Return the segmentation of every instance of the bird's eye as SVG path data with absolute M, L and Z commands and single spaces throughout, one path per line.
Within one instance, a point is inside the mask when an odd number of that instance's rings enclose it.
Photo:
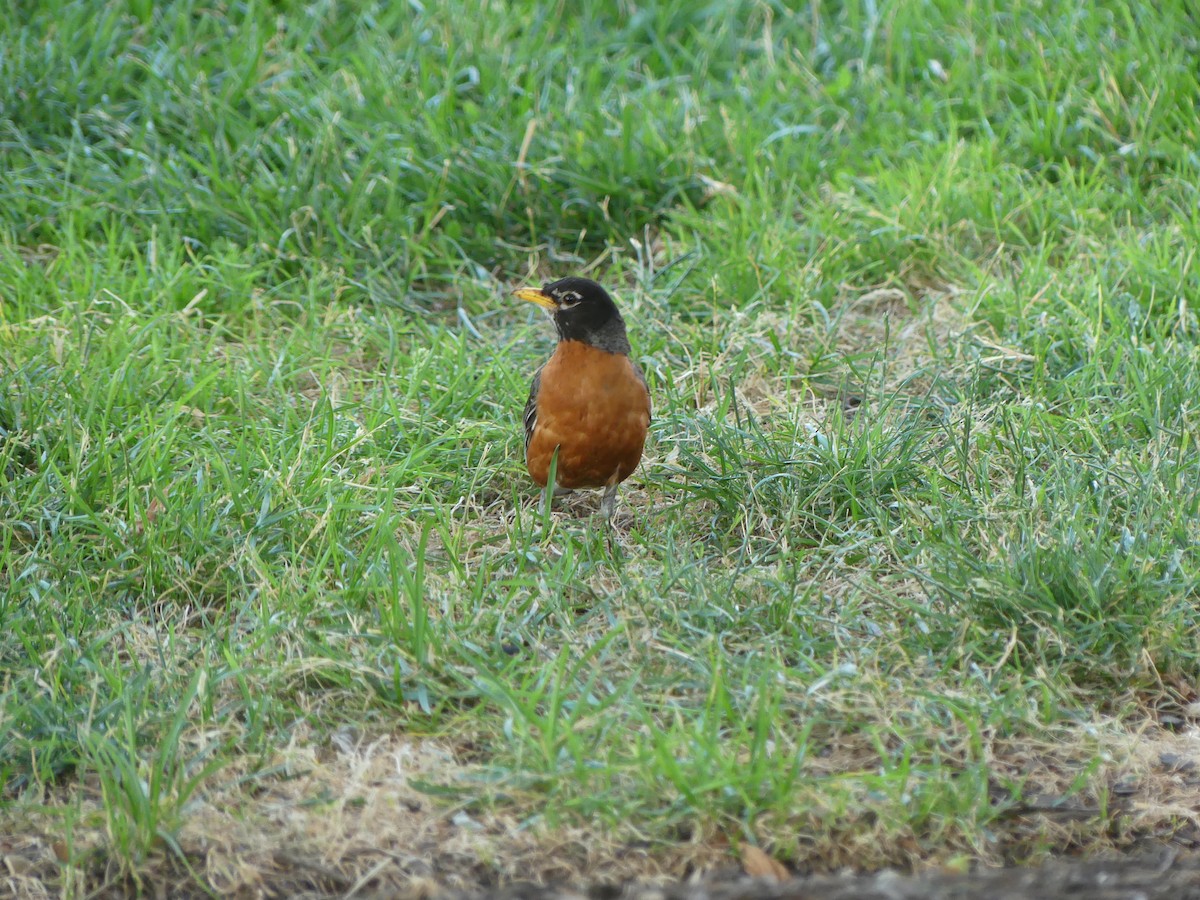
M 558 307 L 560 311 L 572 308 L 580 303 L 582 299 L 581 295 L 573 291 L 566 291 L 558 296 Z

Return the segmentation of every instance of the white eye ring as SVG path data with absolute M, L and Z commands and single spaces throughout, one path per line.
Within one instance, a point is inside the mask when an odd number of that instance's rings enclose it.
M 582 300 L 581 295 L 574 291 L 567 291 L 557 295 L 559 302 L 558 307 L 560 311 L 572 308 L 578 305 Z

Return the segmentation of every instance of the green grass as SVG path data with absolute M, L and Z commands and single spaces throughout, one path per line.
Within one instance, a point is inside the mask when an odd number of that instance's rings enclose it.
M 255 814 L 256 797 L 280 784 L 279 753 L 301 741 L 317 747 L 345 730 L 445 747 L 455 764 L 421 776 L 433 807 L 519 822 L 539 835 L 572 828 L 669 858 L 675 842 L 757 841 L 802 868 L 1004 859 L 1118 844 L 1136 832 L 1109 795 L 1115 778 L 1150 775 L 1121 747 L 1159 713 L 1185 707 L 1200 671 L 1200 330 L 1199 21 L 1190 3 L 886 0 L 840 3 L 311 3 L 129 3 L 17 4 L 0 26 L 0 828 L 68 847 L 32 874 L 72 895 L 121 878 L 143 886 L 170 871 L 219 891 L 199 809 L 219 802 Z M 516 284 L 588 270 L 617 293 L 656 405 L 646 464 L 627 485 L 612 536 L 581 500 L 544 517 L 521 461 L 519 418 L 530 373 L 551 349 L 548 325 L 505 295 Z M 1100 810 L 1073 830 L 1014 812 L 1046 793 Z M 499 879 L 538 873 L 508 867 L 502 838 L 480 856 Z

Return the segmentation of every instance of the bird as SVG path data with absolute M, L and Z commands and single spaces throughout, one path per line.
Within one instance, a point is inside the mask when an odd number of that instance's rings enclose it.
M 526 465 L 531 478 L 550 495 L 581 489 L 604 489 L 600 510 L 611 523 L 618 485 L 631 475 L 640 462 L 651 419 L 651 398 L 642 369 L 630 357 L 631 348 L 622 316 L 609 293 L 596 281 L 572 275 L 546 284 L 542 288 L 524 287 L 513 292 L 517 298 L 537 304 L 550 314 L 559 338 L 553 354 L 534 374 L 523 414 Z M 553 467 L 555 484 L 548 485 Z

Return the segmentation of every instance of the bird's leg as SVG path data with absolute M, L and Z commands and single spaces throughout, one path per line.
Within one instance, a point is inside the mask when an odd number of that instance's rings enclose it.
M 600 510 L 605 516 L 606 524 L 611 524 L 614 511 L 618 488 L 618 482 L 615 475 L 605 487 L 602 496 Z

